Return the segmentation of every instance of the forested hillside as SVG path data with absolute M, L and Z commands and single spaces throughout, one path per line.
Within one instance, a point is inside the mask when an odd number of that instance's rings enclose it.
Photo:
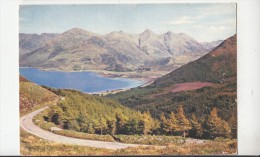
M 53 106 L 45 112 L 45 120 L 52 122 L 61 127 L 65 129 L 78 131 L 90 133 L 107 134 L 112 134 L 124 132 L 119 125 L 124 125 L 128 120 L 133 119 L 138 119 L 142 114 L 134 110 L 128 108 L 122 105 L 118 102 L 108 98 L 86 94 L 73 90 L 63 90 L 49 89 L 58 95 L 62 96 L 64 98 L 55 106 Z
M 237 96 L 237 84 L 236 77 L 237 73 L 236 62 L 236 34 L 226 40 L 216 48 L 208 54 L 193 62 L 189 63 L 174 71 L 158 79 L 152 84 L 148 86 L 135 88 L 128 91 L 118 93 L 114 95 L 109 95 L 109 97 L 119 100 L 124 105 L 137 110 L 144 111 L 149 110 L 154 118 L 160 118 L 161 113 L 165 113 L 166 117 L 170 117 L 171 111 L 176 111 L 180 105 L 183 106 L 184 112 L 188 118 L 191 118 L 193 114 L 199 118 L 200 123 L 205 124 L 211 111 L 215 108 L 219 111 L 218 114 L 223 120 L 227 121 L 230 126 L 233 126 L 237 122 L 230 119 L 236 119 L 237 108 L 236 100 Z M 176 91 L 177 86 L 185 85 L 187 83 L 206 83 L 211 85 L 193 90 L 188 89 Z M 236 128 L 233 128 L 232 132 L 236 133 Z

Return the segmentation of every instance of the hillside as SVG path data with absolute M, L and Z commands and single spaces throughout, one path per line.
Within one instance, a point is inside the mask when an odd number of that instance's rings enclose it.
M 91 122 L 93 129 L 98 128 L 100 121 L 100 117 L 106 124 L 106 121 L 111 120 L 111 121 L 115 120 L 117 114 L 118 114 L 127 120 L 133 118 L 137 118 L 142 114 L 134 110 L 128 108 L 122 105 L 118 102 L 108 98 L 86 94 L 75 90 L 59 89 L 55 89 L 44 86 L 42 87 L 36 84 L 29 81 L 21 75 L 20 78 L 20 109 L 21 115 L 28 113 L 45 106 L 50 106 L 45 117 L 51 122 L 57 123 L 66 129 L 68 129 L 85 132 L 87 131 L 91 132 L 89 126 Z
M 58 100 L 59 97 L 53 93 L 38 85 L 29 81 L 22 76 L 20 74 L 19 78 L 20 77 L 19 99 L 20 105 L 20 112 L 22 115 L 26 113 L 30 112 L 39 107 L 43 107 L 45 105 L 51 105 Z
M 19 51 L 20 56 L 21 56 L 25 54 L 33 51 L 41 47 L 42 47 L 47 44 L 47 42 L 59 34 L 48 33 L 44 33 L 40 35 L 36 34 L 30 34 L 20 33 L 19 36 Z
M 53 89 L 45 87 L 53 92 L 58 95 L 64 97 L 56 106 L 52 106 L 43 113 L 44 119 L 57 125 L 64 129 L 77 131 L 91 133 L 106 134 L 122 133 L 126 131 L 122 129 L 124 124 L 129 120 L 134 119 L 138 119 L 142 114 L 136 111 L 122 105 L 118 102 L 114 100 L 108 98 L 87 94 L 74 90 L 68 90 L 64 89 L 62 90 L 58 89 Z
M 114 95 L 110 95 L 109 97 L 119 100 L 123 104 L 133 109 L 144 111 L 149 110 L 153 116 L 159 118 L 161 113 L 164 112 L 169 115 L 171 111 L 175 111 L 180 105 L 182 105 L 187 116 L 190 117 L 192 113 L 199 117 L 202 122 L 214 107 L 218 108 L 220 117 L 228 121 L 231 116 L 236 117 L 236 100 L 237 94 L 236 90 L 237 86 L 236 79 L 237 73 L 236 60 L 237 62 L 236 54 L 237 50 L 236 45 L 236 34 L 226 40 L 211 52 L 196 60 L 185 65 L 154 81 L 154 83 L 148 86 L 135 88 L 128 91 L 118 93 Z
M 100 70 L 123 71 L 128 71 L 137 70 L 141 67 L 145 66 L 155 70 L 168 70 L 177 66 L 185 64 L 207 53 L 208 51 L 204 46 L 194 39 L 186 34 L 182 33 L 177 34 L 170 32 L 162 34 L 155 34 L 150 30 L 146 30 L 139 34 L 129 34 L 121 31 L 117 32 L 113 32 L 103 35 L 92 33 L 79 28 L 74 28 L 72 29 L 60 34 L 52 34 L 32 35 L 20 34 L 20 66 L 27 67 L 36 67 L 48 69 L 71 70 Z M 173 62 L 164 62 L 168 58 L 175 61 Z M 166 66 L 171 68 L 161 69 Z M 154 66 L 153 62 L 159 63 Z
M 226 81 L 231 78 L 236 77 L 237 73 L 237 62 L 236 64 L 237 59 L 236 52 L 237 52 L 237 48 L 236 35 L 229 38 L 222 43 L 212 51 L 204 56 L 195 61 L 189 63 L 160 78 L 157 79 L 153 85 L 154 86 L 166 86 L 171 84 L 178 83 L 196 81 L 222 83 Z

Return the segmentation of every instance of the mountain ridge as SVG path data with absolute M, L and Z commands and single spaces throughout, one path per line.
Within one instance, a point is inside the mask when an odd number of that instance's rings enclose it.
M 176 67 L 177 64 L 182 65 L 187 63 L 199 57 L 208 52 L 208 49 L 191 37 L 183 33 L 176 34 L 169 32 L 158 35 L 148 29 L 139 34 L 131 34 L 120 31 L 116 31 L 103 35 L 98 34 L 79 28 L 73 28 L 60 34 L 56 34 L 52 36 L 48 40 L 44 41 L 42 45 L 36 46 L 29 52 L 23 53 L 21 45 L 20 48 L 20 66 L 26 67 L 49 68 L 64 70 L 101 70 L 124 71 L 133 71 L 145 65 L 151 66 L 150 69 L 158 70 L 163 69 L 163 66 Z M 160 64 L 155 67 L 151 64 L 146 63 L 151 63 L 157 60 L 164 60 L 170 57 L 174 59 L 176 63 L 176 65 L 168 65 Z M 30 45 L 30 42 L 24 42 L 24 38 L 20 38 L 20 43 L 24 43 Z

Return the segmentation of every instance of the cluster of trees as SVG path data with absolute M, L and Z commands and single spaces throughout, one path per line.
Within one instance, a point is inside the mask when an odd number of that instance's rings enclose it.
M 203 119 L 199 120 L 193 113 L 189 119 L 185 116 L 182 105 L 178 109 L 177 113 L 171 112 L 169 119 L 165 117 L 164 113 L 162 113 L 160 118 L 161 122 L 161 132 L 162 134 L 171 135 L 181 135 L 181 134 L 185 137 L 187 133 L 188 133 L 190 137 L 202 138 L 206 138 L 209 139 L 218 137 L 231 138 L 236 138 L 237 125 L 235 116 L 231 116 L 234 117 L 230 119 L 230 126 L 228 122 L 227 122 L 219 117 L 217 108 L 213 108 L 209 115 L 208 115 L 206 119 Z
M 143 135 L 155 133 L 155 131 L 159 126 L 159 121 L 152 118 L 151 114 L 148 112 L 141 113 L 137 112 L 131 116 L 125 114 L 120 110 L 115 111 L 114 115 L 110 115 L 102 113 L 101 112 L 97 118 L 94 119 L 92 115 L 84 114 L 80 113 L 78 116 L 74 116 L 74 118 L 70 117 L 71 112 L 63 111 L 60 105 L 54 106 L 49 110 L 43 114 L 45 120 L 52 122 L 58 125 L 64 129 L 72 130 L 89 133 L 94 134 L 108 134 L 112 135 L 117 134 L 126 134 L 130 135 L 137 134 L 145 134 Z
M 178 111 L 178 107 L 180 104 L 184 106 L 183 107 L 185 115 L 191 123 L 194 118 L 197 119 L 200 124 L 203 128 L 203 133 L 202 138 L 208 138 L 211 136 L 209 132 L 208 125 L 207 126 L 210 113 L 213 108 L 217 108 L 218 112 L 218 117 L 222 120 L 226 121 L 231 128 L 231 136 L 235 138 L 236 136 L 235 131 L 236 133 L 236 116 L 237 108 L 236 97 L 237 99 L 236 89 L 237 87 L 235 82 L 231 83 L 220 85 L 212 87 L 205 87 L 197 90 L 174 93 L 159 94 L 166 89 L 157 89 L 157 90 L 150 88 L 139 88 L 116 94 L 108 96 L 113 99 L 116 99 L 124 105 L 137 110 L 144 111 L 149 110 L 152 116 L 157 119 L 160 119 L 162 111 L 167 118 L 171 116 L 171 111 Z M 189 136 L 200 137 L 194 133 L 194 128 L 189 131 Z M 167 131 L 165 134 L 169 134 Z
M 184 138 L 186 135 L 186 131 L 188 131 L 192 129 L 192 125 L 190 121 L 188 120 L 184 114 L 182 106 L 178 108 L 178 111 L 176 115 L 174 112 L 171 112 L 171 113 L 168 119 L 165 117 L 164 113 L 162 113 L 160 118 L 161 120 L 161 128 L 164 133 L 173 135 L 176 134 L 183 133 Z
M 146 134 L 159 135 L 179 135 L 206 139 L 218 137 L 232 138 L 236 138 L 237 127 L 236 112 L 232 112 L 228 121 L 225 121 L 218 113 L 218 109 L 214 106 L 209 113 L 198 118 L 195 114 L 188 115 L 184 110 L 184 106 L 180 105 L 169 113 L 162 112 L 159 118 L 155 118 L 148 110 L 141 113 L 138 111 L 130 109 L 111 99 L 107 98 L 84 94 L 80 92 L 72 90 L 51 90 L 54 92 L 64 97 L 64 99 L 60 101 L 58 105 L 51 106 L 49 110 L 46 110 L 43 114 L 45 120 L 56 124 L 65 129 L 95 134 L 108 134 L 112 135 L 117 134 L 126 134 L 130 135 L 139 134 L 148 135 Z
M 114 114 L 110 115 L 104 114 L 103 113 L 99 114 L 98 118 L 91 118 L 91 115 L 85 114 L 79 111 L 79 115 L 73 118 L 68 116 L 74 113 L 73 112 L 69 112 L 59 104 L 58 106 L 54 106 L 45 115 L 45 119 L 59 125 L 64 129 L 73 130 L 89 133 L 101 134 L 108 134 L 112 135 L 117 134 L 125 134 L 130 135 L 139 134 L 148 135 L 146 134 L 161 135 L 178 135 L 194 137 L 199 138 L 211 138 L 220 137 L 231 138 L 231 130 L 236 131 L 236 127 L 237 126 L 230 126 L 227 122 L 223 120 L 218 116 L 216 107 L 210 113 L 207 120 L 199 121 L 195 114 L 192 114 L 191 118 L 186 117 L 182 106 L 179 107 L 176 113 L 172 112 L 167 118 L 162 112 L 160 119 L 153 119 L 149 111 L 142 112 L 136 112 L 135 114 L 129 115 L 124 114 L 122 111 L 118 110 Z M 234 125 L 236 125 L 236 119 L 234 119 Z M 235 130 L 232 130 L 233 127 Z
M 211 138 L 212 137 L 217 137 L 221 136 L 226 137 L 230 137 L 231 135 L 231 128 L 227 122 L 218 117 L 217 109 L 216 108 L 212 108 L 214 109 L 210 112 L 210 115 L 207 122 L 208 132 Z

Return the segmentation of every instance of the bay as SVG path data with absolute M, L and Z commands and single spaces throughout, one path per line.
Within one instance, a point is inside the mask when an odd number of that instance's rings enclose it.
M 86 71 L 78 72 L 74 72 L 52 71 L 46 71 L 34 68 L 20 68 L 20 74 L 26 78 L 27 79 L 39 85 L 43 85 L 54 88 L 69 89 L 75 89 L 83 92 L 92 93 L 115 90 L 120 89 L 126 89 L 136 87 L 142 85 L 143 83 L 142 81 L 124 78 L 110 78 L 99 75 L 97 73 Z

